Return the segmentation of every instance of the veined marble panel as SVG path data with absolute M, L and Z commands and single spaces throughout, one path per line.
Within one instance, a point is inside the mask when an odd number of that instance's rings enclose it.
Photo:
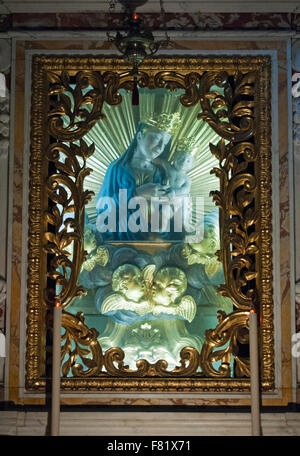
M 250 13 L 265 12 L 271 13 L 278 12 L 297 12 L 299 5 L 296 0 L 289 0 L 283 3 L 279 0 L 266 0 L 262 2 L 250 0 L 237 1 L 231 0 L 218 0 L 214 2 L 204 1 L 198 2 L 197 0 L 177 2 L 173 0 L 164 0 L 164 7 L 167 12 L 180 12 L 178 13 L 202 11 L 203 12 L 225 13 L 250 12 Z M 0 13 L 15 12 L 76 12 L 103 12 L 107 11 L 109 6 L 107 2 L 103 0 L 89 0 L 83 3 L 79 0 L 66 0 L 63 2 L 44 0 L 37 1 L 33 0 L 2 0 Z M 161 12 L 160 3 L 154 0 L 150 0 L 143 5 L 138 7 L 138 11 L 145 12 Z M 121 5 L 116 1 L 115 9 L 121 11 Z
M 279 2 L 280 10 L 276 9 L 274 1 L 271 6 L 275 9 L 271 12 L 260 10 L 247 11 L 246 1 L 239 3 L 243 5 L 239 10 L 231 11 L 230 4 L 226 3 L 225 11 L 218 11 L 216 2 L 208 2 L 206 6 L 211 7 L 205 10 L 205 4 L 201 3 L 201 9 L 198 2 L 176 2 L 177 11 L 172 9 L 172 5 L 165 6 L 166 15 L 162 16 L 157 2 L 157 9 L 153 8 L 150 2 L 137 10 L 145 25 L 153 30 L 177 30 L 181 33 L 185 30 L 196 31 L 221 31 L 246 31 L 252 30 L 265 32 L 269 30 L 278 31 L 288 31 L 293 32 L 298 29 L 300 21 L 300 12 L 288 2 Z M 109 12 L 108 3 L 101 11 L 101 2 L 94 3 L 96 7 L 92 13 L 87 2 L 59 2 L 61 9 L 54 3 L 48 1 L 36 3 L 34 9 L 34 2 L 16 1 L 17 8 L 6 10 L 3 1 L 0 5 L 0 31 L 33 31 L 56 30 L 82 31 L 92 30 L 96 32 L 108 29 L 108 25 L 113 29 L 124 29 L 124 14 L 120 6 L 115 8 L 114 12 Z M 259 6 L 268 8 L 266 2 L 259 2 Z
M 133 436 L 137 443 L 139 436 L 251 436 L 251 415 L 247 413 L 222 413 L 150 412 L 62 412 L 60 416 L 60 436 Z M 47 426 L 48 416 L 47 412 L 25 412 L 5 411 L 0 413 L 0 435 L 23 436 L 47 436 Z M 262 436 L 300 436 L 300 413 L 262 413 L 261 418 Z

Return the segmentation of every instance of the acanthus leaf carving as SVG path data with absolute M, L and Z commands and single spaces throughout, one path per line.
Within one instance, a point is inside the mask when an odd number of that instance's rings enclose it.
M 139 83 L 141 87 L 167 87 L 170 91 L 181 87 L 185 92 L 180 101 L 187 107 L 199 104 L 200 116 L 222 137 L 218 145 L 211 145 L 211 151 L 219 161 L 219 167 L 212 170 L 220 179 L 220 189 L 211 195 L 220 209 L 221 247 L 217 257 L 222 261 L 226 283 L 220 289 L 220 293 L 232 299 L 238 309 L 231 314 L 221 316 L 216 329 L 209 333 L 200 354 L 189 346 L 181 351 L 181 365 L 168 372 L 166 361 L 161 360 L 152 366 L 147 360 L 138 360 L 136 372 L 124 365 L 124 354 L 120 348 L 113 347 L 102 354 L 95 332 L 84 327 L 83 316 L 65 317 L 64 326 L 68 333 L 65 349 L 64 375 L 73 374 L 74 378 L 66 380 L 66 385 L 76 385 L 77 379 L 85 377 L 85 383 L 79 383 L 90 389 L 87 377 L 99 376 L 99 380 L 91 388 L 101 388 L 104 380 L 116 384 L 129 385 L 134 389 L 139 378 L 150 378 L 154 381 L 158 377 L 182 378 L 187 388 L 203 390 L 207 379 L 203 380 L 203 374 L 215 379 L 213 384 L 208 382 L 211 391 L 218 389 L 218 380 L 222 380 L 222 388 L 232 388 L 228 383 L 224 384 L 223 379 L 230 376 L 229 359 L 233 355 L 237 362 L 236 376 L 249 376 L 247 359 L 240 358 L 236 350 L 237 340 L 243 339 L 247 315 L 251 303 L 258 304 L 261 291 L 260 272 L 258 264 L 262 248 L 261 237 L 257 222 L 261 213 L 258 183 L 252 169 L 261 163 L 256 150 L 262 151 L 265 161 L 262 165 L 262 173 L 269 165 L 267 160 L 268 146 L 264 145 L 259 149 L 259 138 L 255 143 L 254 113 L 258 74 L 265 83 L 269 70 L 259 58 L 229 59 L 223 64 L 220 58 L 216 63 L 212 57 L 213 69 L 206 71 L 208 59 L 193 58 L 185 68 L 186 59 L 167 59 L 151 60 L 148 67 L 141 69 Z M 48 197 L 54 202 L 51 208 L 41 211 L 45 250 L 53 255 L 48 273 L 63 287 L 59 297 L 65 308 L 75 296 L 85 291 L 76 284 L 84 256 L 83 244 L 84 206 L 93 194 L 83 190 L 84 177 L 91 171 L 86 166 L 86 159 L 93 154 L 93 146 L 88 146 L 83 139 L 86 132 L 103 117 L 102 108 L 104 101 L 114 106 L 122 102 L 119 88 L 131 89 L 130 75 L 121 65 L 119 70 L 108 58 L 98 67 L 96 63 L 90 64 L 89 70 L 80 70 L 80 58 L 75 58 L 74 68 L 66 71 L 72 64 L 72 58 L 68 59 L 66 65 L 64 59 L 55 57 L 56 69 L 48 72 L 49 95 L 52 99 L 49 114 L 48 132 L 54 141 L 48 146 L 46 154 L 48 160 L 56 164 L 56 172 L 46 178 Z M 264 389 L 273 388 L 273 366 L 268 357 L 268 346 L 264 346 L 263 361 L 266 368 L 264 379 Z M 95 353 L 91 359 L 86 348 L 78 348 L 75 353 L 69 341 L 73 338 L 93 345 Z M 233 388 L 243 390 L 249 388 L 249 383 L 234 379 Z M 264 301 L 266 317 L 271 318 L 271 295 Z M 35 63 L 35 71 L 52 62 L 49 57 Z M 42 99 L 41 95 L 34 104 L 41 114 Z M 215 370 L 211 365 L 217 360 L 221 360 L 221 369 Z M 271 119 L 265 117 L 260 128 L 265 130 Z M 53 233 L 44 229 L 44 222 L 54 226 Z M 80 356 L 87 369 L 83 369 L 77 361 Z M 35 130 L 40 138 L 42 134 L 38 127 L 36 118 Z M 270 220 L 270 211 L 264 213 L 265 220 Z M 158 382 L 156 388 L 162 390 L 165 384 Z M 267 263 L 267 274 L 271 274 L 271 264 Z M 39 170 L 33 168 L 32 175 L 38 176 Z M 38 154 L 35 146 L 32 164 Z M 230 344 L 224 348 L 217 344 L 225 342 Z M 43 80 L 36 85 L 40 91 Z M 29 376 L 30 382 L 34 376 L 30 370 Z M 263 234 L 270 241 L 268 231 Z M 66 156 L 65 161 L 60 160 L 62 155 Z M 165 70 L 161 71 L 163 61 Z M 251 70 L 246 72 L 247 65 Z M 115 379 L 109 380 L 109 375 Z

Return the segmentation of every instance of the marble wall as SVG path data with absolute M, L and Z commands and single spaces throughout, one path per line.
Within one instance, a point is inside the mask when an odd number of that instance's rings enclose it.
M 7 287 L 6 283 L 7 273 L 7 242 L 8 204 L 8 196 L 9 156 L 9 127 L 10 117 L 9 94 L 9 80 L 11 60 L 11 48 L 8 40 L 0 39 L 0 53 L 1 57 L 0 64 L 0 206 L 1 210 L 0 225 L 0 244 L 1 248 L 0 263 L 0 399 L 1 397 L 1 386 L 4 381 L 5 348 L 5 339 L 6 327 L 5 323 L 6 311 L 6 303 Z
M 103 412 L 67 412 L 63 411 L 60 416 L 60 436 L 135 436 L 135 442 L 141 436 L 251 436 L 251 415 L 247 413 L 221 413 L 195 412 L 191 413 L 178 411 L 177 413 L 169 412 L 118 412 L 107 411 Z M 42 436 L 49 435 L 48 412 L 24 411 L 5 411 L 0 413 L 0 435 L 21 436 Z M 300 413 L 263 413 L 261 421 L 262 436 L 300 436 Z
M 11 273 L 9 277 L 9 338 L 9 363 L 7 367 L 7 399 L 20 404 L 41 404 L 45 401 L 42 396 L 24 392 L 24 343 L 26 296 L 26 282 L 24 286 L 24 270 L 26 273 L 26 231 L 27 223 L 26 202 L 28 187 L 28 148 L 26 126 L 24 131 L 24 120 L 27 114 L 25 102 L 25 61 L 29 54 L 37 50 L 42 51 L 98 50 L 109 49 L 110 45 L 102 34 L 101 40 L 55 40 L 21 39 L 16 40 L 16 63 L 14 69 L 15 76 L 13 93 L 14 103 L 13 169 L 10 177 L 12 188 L 11 214 L 12 220 L 10 235 L 10 257 Z M 209 41 L 197 40 L 192 33 L 189 39 L 173 41 L 172 46 L 174 53 L 213 52 L 217 50 L 224 52 L 237 51 L 248 52 L 271 52 L 274 57 L 274 70 L 278 79 L 278 90 L 275 95 L 279 102 L 275 106 L 276 114 L 281 118 L 278 127 L 278 147 L 274 146 L 274 165 L 281 173 L 275 174 L 274 189 L 278 195 L 277 204 L 279 225 L 277 242 L 278 252 L 278 270 L 279 276 L 276 300 L 279 304 L 279 318 L 281 324 L 276 335 L 280 352 L 278 360 L 280 367 L 278 371 L 280 388 L 278 394 L 272 397 L 265 396 L 263 400 L 264 405 L 286 405 L 294 400 L 292 372 L 291 339 L 293 329 L 291 325 L 293 310 L 291 306 L 291 284 L 290 243 L 291 229 L 290 170 L 289 163 L 290 157 L 289 146 L 288 105 L 287 44 L 286 40 L 262 40 L 258 41 L 242 39 L 232 41 L 213 39 Z M 146 394 L 142 395 L 111 394 L 78 395 L 64 395 L 62 401 L 66 404 L 160 405 L 249 405 L 249 398 L 229 396 L 220 398 L 217 394 L 207 398 L 200 395 L 167 396 Z
M 231 13 L 202 13 L 196 11 L 192 13 L 184 12 L 170 12 L 166 11 L 165 18 L 160 12 L 152 13 L 139 13 L 140 17 L 144 22 L 144 26 L 157 30 L 166 28 L 170 30 L 188 30 L 192 31 L 199 30 L 209 30 L 213 31 L 220 30 L 226 31 L 249 30 L 281 30 L 300 30 L 300 13 L 260 13 L 239 12 Z M 0 15 L 0 31 L 25 30 L 90 30 L 123 29 L 124 25 L 124 14 L 120 12 L 113 13 L 109 13 L 107 8 L 107 12 L 61 13 L 36 13 L 38 12 L 5 14 Z
M 295 260 L 295 291 L 296 313 L 296 327 L 297 335 L 294 336 L 294 343 L 300 345 L 300 253 L 300 205 L 298 200 L 300 192 L 300 40 L 294 40 L 292 48 L 292 68 L 293 72 L 292 77 L 293 114 L 293 147 L 294 169 L 294 191 L 295 213 L 295 251 L 296 255 Z M 297 356 L 297 379 L 300 384 L 300 351 L 298 347 L 294 349 Z

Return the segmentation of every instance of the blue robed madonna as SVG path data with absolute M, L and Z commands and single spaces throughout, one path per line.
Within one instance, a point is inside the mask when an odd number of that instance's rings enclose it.
M 163 187 L 166 183 L 166 178 L 164 170 L 160 166 L 155 164 L 155 159 L 158 155 L 168 157 L 170 151 L 171 141 L 171 136 L 165 132 L 161 132 L 154 128 L 144 123 L 140 123 L 131 143 L 123 155 L 109 165 L 96 201 L 97 215 L 97 220 L 96 224 L 97 228 L 102 234 L 104 240 L 117 240 L 128 241 L 149 239 L 149 232 L 144 232 L 140 231 L 136 232 L 132 232 L 129 227 L 124 227 L 124 219 L 120 215 L 131 199 L 137 196 L 140 190 L 140 194 L 147 197 L 158 196 L 158 191 L 163 192 Z M 108 230 L 106 224 L 110 216 L 115 218 L 115 230 Z M 133 209 L 127 209 L 127 219 L 136 211 Z M 120 193 L 122 197 L 120 201 Z

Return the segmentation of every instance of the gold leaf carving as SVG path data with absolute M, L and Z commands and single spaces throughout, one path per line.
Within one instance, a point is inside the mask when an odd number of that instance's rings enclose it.
M 92 196 L 93 192 L 83 191 L 83 183 L 86 176 L 90 173 L 90 169 L 85 167 L 86 159 L 94 152 L 94 147 L 88 146 L 81 138 L 79 146 L 72 143 L 68 146 L 60 142 L 50 145 L 47 151 L 47 159 L 53 162 L 58 172 L 49 176 L 47 180 L 47 187 L 49 199 L 56 204 L 46 212 L 46 219 L 55 229 L 55 233 L 46 231 L 45 236 L 46 241 L 45 250 L 54 255 L 50 262 L 49 277 L 55 280 L 57 284 L 61 286 L 61 291 L 58 296 L 62 306 L 65 307 L 72 301 L 73 297 L 86 293 L 83 287 L 77 285 L 77 280 L 85 254 L 83 246 L 83 225 L 84 207 Z M 57 204 L 61 205 L 61 211 L 58 210 Z M 83 159 L 83 163 L 79 164 L 79 158 Z
M 164 360 L 160 360 L 153 364 L 149 363 L 147 360 L 143 359 L 138 360 L 136 364 L 138 370 L 132 370 L 126 365 L 124 365 L 124 359 L 125 355 L 122 349 L 118 348 L 111 348 L 106 351 L 104 355 L 104 364 L 108 373 L 113 376 L 136 377 L 145 377 L 149 376 L 151 377 L 155 376 L 166 377 L 170 376 L 175 377 L 184 377 L 195 374 L 199 366 L 199 356 L 198 351 L 194 348 L 186 347 L 181 350 L 180 357 L 181 357 L 180 366 L 176 367 L 171 371 L 167 371 L 168 363 Z M 188 367 L 186 364 L 188 361 Z
M 56 138 L 63 141 L 74 141 L 83 137 L 102 116 L 101 112 L 105 96 L 104 82 L 102 77 L 98 72 L 88 71 L 79 71 L 75 77 L 75 89 L 70 82 L 70 76 L 66 71 L 62 71 L 60 78 L 57 74 L 55 78 L 52 72 L 49 78 L 50 85 L 49 90 L 49 95 L 59 94 L 59 101 L 53 102 L 49 114 L 49 133 Z M 68 126 L 63 126 L 62 115 L 69 119 Z M 92 109 L 86 109 L 86 105 L 90 105 Z M 91 90 L 83 91 L 91 86 Z
M 203 345 L 200 356 L 200 365 L 203 372 L 206 376 L 219 377 L 229 377 L 231 373 L 230 361 L 232 356 L 235 358 L 236 364 L 235 372 L 237 376 L 245 376 L 249 377 L 250 373 L 249 368 L 249 358 L 243 358 L 238 355 L 237 343 L 239 340 L 243 342 L 248 342 L 248 336 L 245 338 L 245 333 L 241 335 L 241 330 L 248 329 L 248 324 L 249 312 L 236 311 L 226 316 L 225 312 L 219 312 L 219 323 L 215 329 L 206 331 L 206 339 Z M 222 362 L 217 370 L 212 364 L 218 361 Z M 226 348 L 220 349 L 226 345 L 227 344 Z
M 98 373 L 102 370 L 103 362 L 103 358 L 102 351 L 97 339 L 99 333 L 94 329 L 90 329 L 85 325 L 83 316 L 80 312 L 75 316 L 68 313 L 62 313 L 62 327 L 66 330 L 62 337 L 62 375 L 66 377 L 71 369 L 73 376 L 84 377 L 89 377 Z M 85 371 L 83 366 L 88 367 Z M 81 363 L 78 362 L 79 358 L 81 359 Z
M 146 60 L 139 72 L 139 87 L 178 89 L 185 90 L 180 100 L 184 106 L 199 106 L 199 118 L 203 119 L 222 137 L 217 145 L 210 145 L 211 151 L 220 164 L 211 171 L 220 179 L 220 189 L 211 194 L 220 211 L 220 236 L 221 246 L 218 257 L 223 266 L 225 282 L 218 291 L 233 301 L 237 310 L 228 315 L 220 314 L 218 327 L 209 331 L 200 354 L 194 349 L 187 347 L 181 351 L 181 365 L 169 372 L 163 359 L 152 365 L 145 360 L 138 360 L 136 372 L 124 365 L 124 354 L 120 348 L 110 348 L 103 356 L 95 330 L 87 328 L 82 315 L 63 314 L 64 340 L 62 389 L 100 390 L 207 391 L 249 391 L 249 367 L 249 361 L 239 356 L 238 343 L 247 343 L 248 331 L 246 322 L 250 305 L 254 304 L 260 313 L 262 389 L 268 391 L 274 389 L 274 368 L 272 287 L 271 182 L 270 60 L 268 56 L 243 56 L 167 57 L 162 56 Z M 84 179 L 90 171 L 86 166 L 86 159 L 94 153 L 94 147 L 85 143 L 84 136 L 102 116 L 103 102 L 116 105 L 122 102 L 120 87 L 131 91 L 133 80 L 123 59 L 107 57 L 86 57 L 34 56 L 32 67 L 32 97 L 29 224 L 27 343 L 26 354 L 26 386 L 30 389 L 40 390 L 45 388 L 44 372 L 45 358 L 45 311 L 50 299 L 47 295 L 47 276 L 56 280 L 62 287 L 59 298 L 65 308 L 78 295 L 85 291 L 77 285 L 78 276 L 85 258 L 83 246 L 84 206 L 93 194 L 83 190 Z M 234 356 L 236 363 L 235 378 L 230 378 L 229 361 Z M 218 370 L 212 365 L 217 360 L 222 362 Z M 49 163 L 56 170 L 49 173 Z

